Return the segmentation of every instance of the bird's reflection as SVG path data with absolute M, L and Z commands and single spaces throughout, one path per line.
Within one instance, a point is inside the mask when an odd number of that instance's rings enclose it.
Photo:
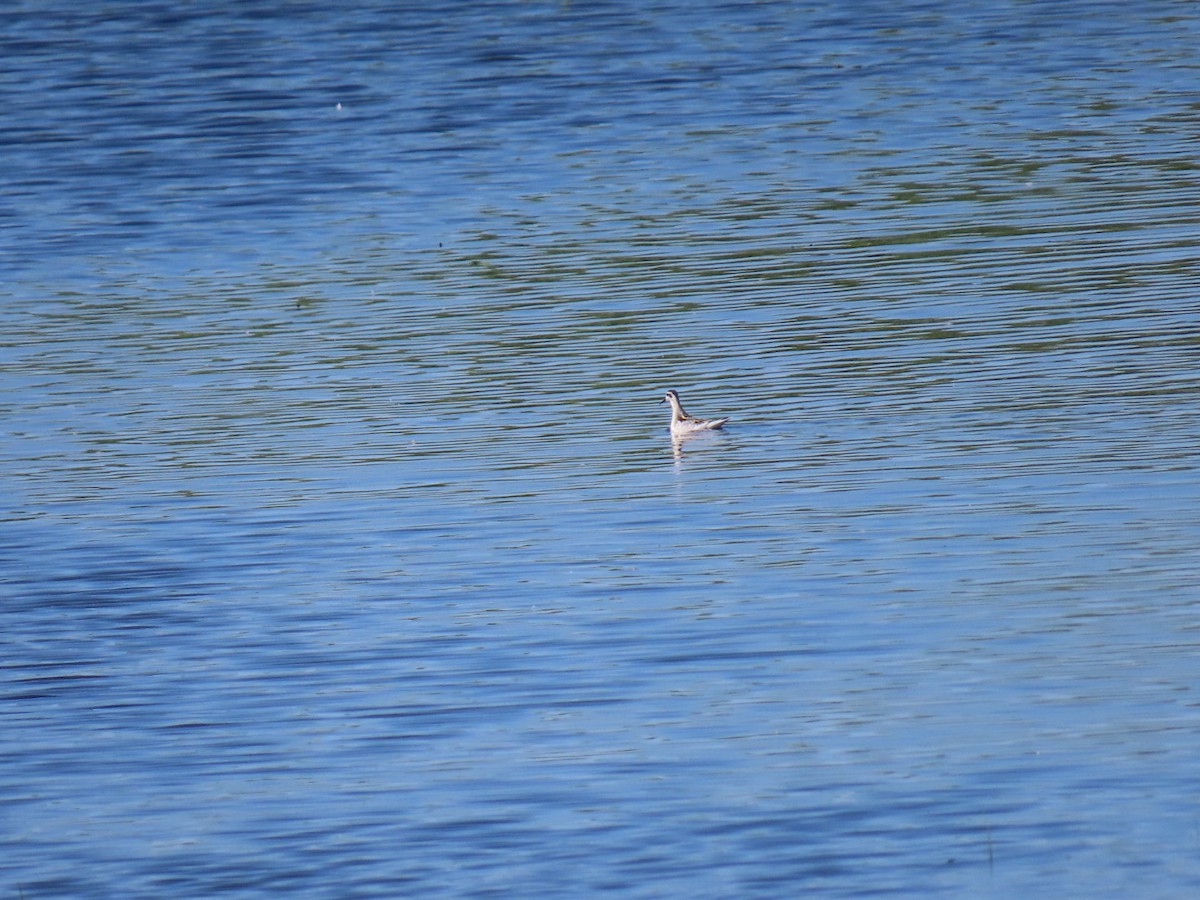
M 723 443 L 722 436 L 709 432 L 699 432 L 690 434 L 678 435 L 672 435 L 671 441 L 672 455 L 677 463 L 684 458 L 685 450 L 699 450 Z

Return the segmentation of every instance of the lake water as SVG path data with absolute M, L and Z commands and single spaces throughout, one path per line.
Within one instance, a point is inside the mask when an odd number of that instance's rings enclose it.
M 6 897 L 963 896 L 1191 897 L 1200 892 L 1200 161 L 1200 12 L 1188 2 L 652 3 L 315 4 L 110 2 L 78 6 L 25 0 L 8 13 L 0 40 L 2 533 L 0 567 L 0 895 Z M 695 414 L 732 416 L 726 431 L 672 446 L 661 396 L 670 387 Z

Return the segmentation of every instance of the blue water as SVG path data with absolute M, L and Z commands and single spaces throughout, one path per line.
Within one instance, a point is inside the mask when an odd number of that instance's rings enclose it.
M 0 893 L 14 897 L 706 896 L 1191 897 L 1200 889 L 1200 704 L 1195 695 L 1200 629 L 1200 306 L 1196 305 L 1200 18 L 1187 3 L 659 4 L 319 5 L 21 2 L 1 33 L 0 408 Z M 673 445 L 660 396 L 672 386 L 695 414 L 732 417 L 726 431 Z

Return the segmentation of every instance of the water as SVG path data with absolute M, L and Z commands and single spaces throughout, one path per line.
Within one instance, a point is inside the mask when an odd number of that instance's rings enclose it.
M 75 11 L 27 1 L 8 17 L 0 58 L 6 191 L 0 219 L 3 511 L 0 885 L 8 897 L 701 895 L 1192 896 L 1200 885 L 1197 698 L 1200 375 L 1196 248 L 1197 16 L 1188 4 L 975 4 L 447 5 L 438 11 L 309 5 L 107 3 Z M 733 416 L 728 431 L 672 447 L 659 397 L 670 386 L 699 414 Z

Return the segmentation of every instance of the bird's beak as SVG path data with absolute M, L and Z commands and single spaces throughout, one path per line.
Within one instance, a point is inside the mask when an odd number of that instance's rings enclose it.
M 660 404 L 661 405 L 667 403 L 667 399 L 665 396 L 661 399 Z

